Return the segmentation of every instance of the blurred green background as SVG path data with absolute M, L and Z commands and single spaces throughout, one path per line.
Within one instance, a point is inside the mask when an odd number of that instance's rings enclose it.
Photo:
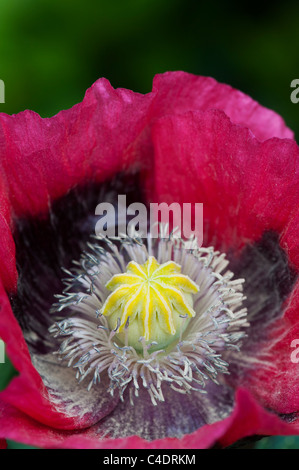
M 299 78 L 299 1 L 248 2 L 219 1 L 207 2 L 183 0 L 84 0 L 0 0 L 0 77 L 5 83 L 5 103 L 0 105 L 0 111 L 12 114 L 29 108 L 46 117 L 56 114 L 59 110 L 67 108 L 82 100 L 86 89 L 98 78 L 103 76 L 109 79 L 113 87 L 125 87 L 141 93 L 150 92 L 154 74 L 169 70 L 182 70 L 196 74 L 212 76 L 245 92 L 265 106 L 273 109 L 282 115 L 288 125 L 299 137 L 299 104 L 293 104 L 290 99 L 292 79 Z M 299 438 L 264 438 L 255 446 L 259 448 L 299 448 Z M 5 365 L 0 364 L 0 390 L 8 383 L 14 373 L 8 359 Z M 18 449 L 18 444 L 9 442 L 9 447 Z
M 63 108 L 68 108 L 82 99 L 85 90 L 98 78 L 103 76 L 109 79 L 114 87 L 126 87 L 142 93 L 150 91 L 153 75 L 168 70 L 183 70 L 197 74 L 210 75 L 247 93 L 265 105 L 281 114 L 298 135 L 299 129 L 298 118 L 299 106 L 290 102 L 290 84 L 293 78 L 298 78 L 299 3 L 295 1 L 249 2 L 220 1 L 206 2 L 181 0 L 97 0 L 0 0 L 0 78 L 6 83 L 6 102 L 0 110 L 12 114 L 29 107 L 44 116 L 53 115 Z

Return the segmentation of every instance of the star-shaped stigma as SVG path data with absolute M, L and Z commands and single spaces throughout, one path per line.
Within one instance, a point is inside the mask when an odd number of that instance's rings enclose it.
M 194 317 L 192 294 L 196 294 L 199 290 L 199 286 L 187 276 L 181 273 L 181 267 L 172 260 L 160 265 L 154 257 L 150 256 L 146 262 L 141 265 L 134 261 L 128 263 L 126 272 L 114 275 L 106 285 L 107 289 L 113 291 L 106 300 L 100 312 L 105 316 L 113 316 L 117 323 L 118 332 L 123 331 L 127 325 L 137 322 L 146 341 L 155 340 L 157 328 L 174 337 L 181 322 L 178 317 L 183 318 Z

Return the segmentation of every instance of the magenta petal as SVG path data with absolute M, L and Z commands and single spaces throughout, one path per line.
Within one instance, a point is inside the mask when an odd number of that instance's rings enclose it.
M 299 435 L 299 424 L 298 419 L 292 423 L 288 423 L 283 421 L 274 414 L 266 411 L 258 402 L 254 400 L 251 394 L 246 389 L 238 389 L 236 396 L 236 405 L 233 414 L 228 420 L 230 420 L 230 424 L 225 434 L 221 437 L 220 442 L 224 447 L 232 444 L 242 438 L 255 435 L 263 436 L 286 435 Z
M 1 307 L 0 324 L 0 336 L 6 344 L 6 351 L 14 366 L 21 375 L 13 379 L 6 389 L 0 392 L 0 397 L 3 402 L 9 404 L 25 413 L 30 417 L 54 428 L 67 429 L 78 429 L 92 425 L 114 409 L 119 398 L 112 398 L 107 393 L 100 399 L 96 389 L 90 394 L 84 389 L 79 389 L 72 370 L 66 369 L 64 376 L 66 380 L 63 384 L 71 388 L 67 390 L 62 390 L 63 394 L 59 394 L 56 400 L 53 400 L 44 382 L 32 363 L 31 358 L 20 327 L 12 312 L 7 296 L 2 290 L 2 286 L 0 284 L 0 303 Z M 71 393 L 72 386 L 76 389 L 76 393 Z M 49 387 L 56 385 L 53 380 Z M 49 366 L 45 358 L 45 368 Z M 83 401 L 83 397 L 87 402 L 87 406 Z M 51 364 L 50 371 L 55 365 Z M 72 414 L 67 410 L 72 409 Z M 41 362 L 45 357 L 41 356 Z M 56 393 L 54 387 L 52 393 Z M 59 397 L 59 405 L 56 404 Z M 78 400 L 73 404 L 72 400 Z
M 197 76 L 183 72 L 167 72 L 167 73 L 156 76 L 153 83 L 153 91 L 157 93 L 157 97 L 152 107 L 151 112 L 156 117 L 160 117 L 164 115 L 171 115 L 180 114 L 190 110 L 200 110 L 205 111 L 209 109 L 216 109 L 224 111 L 231 121 L 242 126 L 249 128 L 259 140 L 263 141 L 272 137 L 287 138 L 293 138 L 294 134 L 285 124 L 282 118 L 273 111 L 262 106 L 247 95 L 235 89 L 228 85 L 220 83 L 212 78 L 208 77 Z
M 20 442 L 40 447 L 51 448 L 75 448 L 86 449 L 90 448 L 115 449 L 198 449 L 213 447 L 218 441 L 223 446 L 228 446 L 242 438 L 254 435 L 292 435 L 299 434 L 299 428 L 298 423 L 285 423 L 276 416 L 264 410 L 252 397 L 246 390 L 239 389 L 236 395 L 236 405 L 231 415 L 227 418 L 211 425 L 207 425 L 192 434 L 185 436 L 181 439 L 172 438 L 149 442 L 136 436 L 112 440 L 108 439 L 100 440 L 96 434 L 96 426 L 73 434 L 69 431 L 62 431 L 48 427 L 30 418 L 12 407 L 0 403 L 0 417 L 1 421 L 0 436 Z
M 114 449 L 118 448 L 127 449 L 151 449 L 206 448 L 210 447 L 225 433 L 228 428 L 229 421 L 225 420 L 217 423 L 211 426 L 206 426 L 200 429 L 191 435 L 187 435 L 181 440 L 173 438 L 149 442 L 136 436 L 120 439 L 108 439 L 100 440 L 96 432 L 96 426 L 81 431 L 74 434 L 70 431 L 59 430 L 47 426 L 31 418 L 9 405 L 0 402 L 0 418 L 1 422 L 0 435 L 8 439 L 27 444 L 45 448 L 75 448 L 86 449 L 91 448 Z
M 47 210 L 51 201 L 64 194 L 75 185 L 93 180 L 102 181 L 136 164 L 136 154 L 134 144 L 145 126 L 150 96 L 143 96 L 124 89 L 115 90 L 106 79 L 100 79 L 87 91 L 84 100 L 69 110 L 63 111 L 51 118 L 43 119 L 34 112 L 27 111 L 11 116 L 0 114 L 0 145 L 2 157 L 1 163 L 2 171 L 6 176 L 11 204 L 16 214 L 34 214 Z
M 1 306 L 0 327 L 0 335 L 6 344 L 6 351 L 14 366 L 20 373 L 19 377 L 14 378 L 7 388 L 0 393 L 1 399 L 15 406 L 35 418 L 57 427 L 69 426 L 74 427 L 74 420 L 67 418 L 53 408 L 47 399 L 47 392 L 39 375 L 33 366 L 30 357 L 21 329 L 17 321 L 13 315 L 11 309 L 7 296 L 2 290 L 2 286 L 0 286 L 1 291 L 0 302 Z
M 272 326 L 267 343 L 260 345 L 260 349 L 257 353 L 257 359 L 255 367 L 246 374 L 242 381 L 245 386 L 250 389 L 259 401 L 265 408 L 275 410 L 275 412 L 282 414 L 288 414 L 297 413 L 299 409 L 299 367 L 298 363 L 292 360 L 292 354 L 295 349 L 291 347 L 293 340 L 299 339 L 299 320 L 298 316 L 299 306 L 299 283 L 298 281 L 288 301 L 285 306 L 284 316 Z
M 261 143 L 247 130 L 232 123 L 222 111 L 210 110 L 205 112 L 188 113 L 178 116 L 169 116 L 157 120 L 152 130 L 152 136 L 154 147 L 154 166 L 147 174 L 147 184 L 150 199 L 168 202 L 190 203 L 203 202 L 205 243 L 216 243 L 224 249 L 236 248 L 247 242 L 259 239 L 265 230 L 274 230 L 282 234 L 293 216 L 299 197 L 298 175 L 299 171 L 299 150 L 295 142 L 289 139 L 281 140 L 274 138 Z

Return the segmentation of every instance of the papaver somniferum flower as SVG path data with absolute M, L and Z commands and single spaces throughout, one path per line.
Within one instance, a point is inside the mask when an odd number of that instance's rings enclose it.
M 6 352 L 19 373 L 0 395 L 0 438 L 51 448 L 201 448 L 230 445 L 245 437 L 255 435 L 293 435 L 299 433 L 299 367 L 293 344 L 299 338 L 298 317 L 299 295 L 296 277 L 299 265 L 298 242 L 299 212 L 298 148 L 292 133 L 276 113 L 263 107 L 244 94 L 211 78 L 196 76 L 181 72 L 170 72 L 155 77 L 152 92 L 143 95 L 123 89 L 113 89 L 107 80 L 101 78 L 87 92 L 82 103 L 45 120 L 29 110 L 12 116 L 0 114 L 1 194 L 1 265 L 1 300 L 0 335 L 6 343 Z M 95 209 L 99 203 L 118 204 L 118 195 L 125 195 L 127 203 L 154 203 L 203 203 L 203 244 L 173 236 L 163 237 L 164 224 L 158 224 L 161 232 L 157 238 L 133 236 L 104 238 L 95 234 L 95 225 L 100 219 Z

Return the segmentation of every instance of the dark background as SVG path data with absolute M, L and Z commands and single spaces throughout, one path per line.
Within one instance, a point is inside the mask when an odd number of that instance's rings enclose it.
M 109 79 L 113 86 L 127 88 L 143 93 L 151 91 L 153 75 L 170 70 L 182 70 L 196 74 L 212 76 L 245 92 L 265 106 L 273 109 L 283 116 L 287 124 L 299 137 L 299 104 L 293 104 L 290 99 L 292 79 L 299 78 L 299 2 L 291 1 L 256 2 L 165 0 L 47 0 L 0 0 L 0 77 L 5 83 L 5 103 L 0 105 L 0 111 L 12 114 L 28 108 L 48 117 L 81 101 L 87 88 L 97 79 L 103 76 Z M 299 447 L 298 437 L 264 439 L 257 444 L 259 448 Z M 0 389 L 4 387 L 13 372 L 8 360 L 5 365 L 0 364 Z M 10 443 L 10 447 L 18 447 L 17 443 Z

